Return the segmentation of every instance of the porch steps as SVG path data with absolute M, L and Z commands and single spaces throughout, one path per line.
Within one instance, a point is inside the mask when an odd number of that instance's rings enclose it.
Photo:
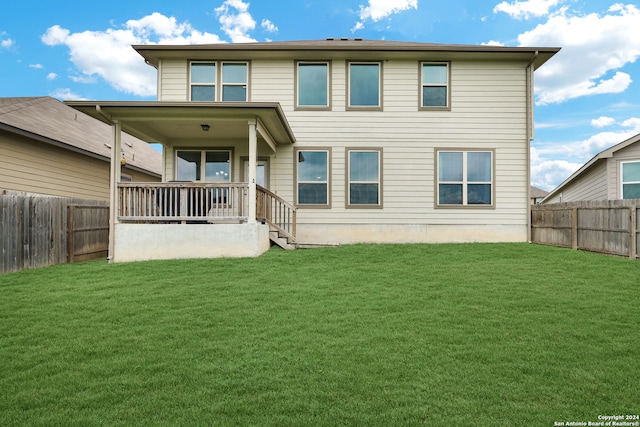
M 296 246 L 295 242 L 283 235 L 274 227 L 270 225 L 269 228 L 269 236 L 271 241 L 282 248 L 286 250 L 295 250 Z

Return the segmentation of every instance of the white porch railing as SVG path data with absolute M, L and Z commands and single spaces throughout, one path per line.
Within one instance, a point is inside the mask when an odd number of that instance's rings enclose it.
M 117 215 L 119 222 L 180 222 L 193 221 L 197 222 L 238 221 L 244 222 L 248 220 L 248 183 L 190 183 L 182 182 L 160 183 L 145 183 L 131 182 L 118 184 L 119 209 Z

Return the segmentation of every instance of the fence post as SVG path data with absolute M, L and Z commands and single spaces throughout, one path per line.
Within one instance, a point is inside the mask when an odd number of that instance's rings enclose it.
M 638 206 L 630 206 L 630 234 L 629 257 L 631 259 L 636 259 L 637 255 L 637 214 Z
M 75 232 L 74 215 L 75 217 L 74 210 L 75 208 L 72 204 L 67 207 L 67 263 L 74 263 L 74 255 L 75 249 L 74 236 Z
M 578 248 L 578 209 L 579 208 L 575 207 L 572 210 L 572 229 L 571 233 L 572 245 L 572 249 L 577 250 Z

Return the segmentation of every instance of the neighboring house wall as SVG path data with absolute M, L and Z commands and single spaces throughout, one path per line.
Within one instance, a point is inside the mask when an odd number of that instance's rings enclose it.
M 100 200 L 109 200 L 109 162 L 58 147 L 33 140 L 24 136 L 9 133 L 0 130 L 0 188 L 13 191 Z M 123 175 L 131 176 L 133 181 L 158 181 L 158 178 L 136 171 L 123 168 Z
M 383 62 L 383 111 L 346 111 L 347 73 L 345 60 L 332 60 L 331 65 L 331 111 L 303 111 L 294 109 L 295 60 L 251 60 L 250 65 L 250 101 L 279 101 L 298 141 L 292 146 L 279 147 L 276 155 L 263 148 L 258 155 L 271 155 L 270 189 L 287 200 L 294 202 L 295 150 L 312 147 L 330 149 L 330 209 L 300 208 L 297 215 L 299 241 L 329 242 L 390 241 L 455 241 L 478 240 L 526 241 L 528 221 L 528 192 L 527 79 L 527 62 L 455 60 L 451 62 L 451 111 L 419 111 L 419 60 L 391 60 Z M 435 161 L 437 148 L 494 150 L 494 206 L 490 208 L 436 208 L 436 183 Z M 382 149 L 383 209 L 346 208 L 346 147 Z M 188 61 L 162 60 L 160 68 L 160 101 L 188 101 Z M 235 162 L 248 155 L 242 142 L 233 152 Z M 173 155 L 167 152 L 165 174 L 169 177 L 173 175 Z M 233 180 L 242 180 L 237 166 Z M 187 141 L 175 145 L 189 145 Z
M 608 199 L 622 199 L 621 182 L 621 163 L 631 161 L 640 161 L 640 143 L 634 143 L 615 152 L 613 158 L 608 159 L 608 168 L 607 172 L 608 180 Z
M 640 135 L 626 141 L 601 152 L 583 166 L 572 176 L 551 192 L 549 196 L 545 198 L 544 203 L 551 203 L 585 201 L 616 200 L 623 199 L 621 170 L 623 162 L 640 162 L 640 146 L 638 142 Z
M 601 160 L 592 166 L 584 175 L 581 179 L 571 183 L 564 188 L 558 193 L 549 198 L 545 203 L 554 203 L 587 200 L 607 200 L 607 160 Z

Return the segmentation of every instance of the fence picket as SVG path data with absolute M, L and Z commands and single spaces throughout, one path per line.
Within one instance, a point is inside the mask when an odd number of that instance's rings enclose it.
M 0 193 L 0 273 L 11 272 L 69 262 L 75 258 L 76 261 L 106 256 L 108 241 L 108 202 L 101 201 L 58 197 L 12 192 Z M 70 206 L 77 207 L 75 220 L 71 221 L 76 227 L 69 230 L 69 220 L 67 211 Z M 73 232 L 76 236 L 84 234 L 74 245 L 68 246 L 68 232 Z
M 531 242 L 545 245 L 565 247 L 637 259 L 640 236 L 638 236 L 638 209 L 640 209 L 640 199 L 628 200 L 589 201 L 536 205 L 532 206 L 531 213 Z

